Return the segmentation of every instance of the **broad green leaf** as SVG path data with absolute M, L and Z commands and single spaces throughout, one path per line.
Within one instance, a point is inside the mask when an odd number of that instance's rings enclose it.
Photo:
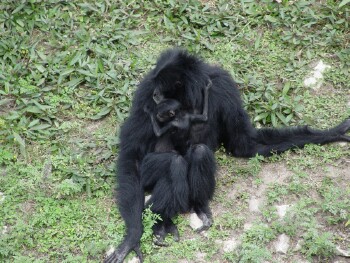
M 78 69 L 77 71 L 82 74 L 86 76 L 93 77 L 98 77 L 96 76 L 90 72 L 86 70 Z
M 74 65 L 82 56 L 82 54 L 79 50 L 79 52 L 76 52 L 75 56 L 73 57 L 69 63 L 70 66 Z
M 346 6 L 345 5 L 350 3 L 350 0 L 344 0 L 339 4 L 339 8 L 344 7 L 342 6 Z
M 83 81 L 83 79 L 81 76 L 80 78 L 76 78 L 71 80 L 71 81 L 65 83 L 65 85 L 66 85 L 71 88 L 74 88 L 75 87 Z
M 37 124 L 38 122 L 39 124 L 39 119 L 36 119 L 32 121 L 28 126 L 28 128 L 29 128 Z
M 104 68 L 103 61 L 100 59 L 97 60 L 97 64 L 99 71 L 99 72 L 104 73 Z
M 91 117 L 90 119 L 97 120 L 102 118 L 108 114 L 109 114 L 112 109 L 111 107 L 104 107 L 99 113 Z
M 45 62 L 47 61 L 47 57 L 43 52 L 36 50 L 37 53 L 40 58 Z
M 259 121 L 266 118 L 269 114 L 270 113 L 265 112 L 263 113 L 262 113 L 258 115 L 254 118 L 254 122 Z
M 32 101 L 37 107 L 43 111 L 44 111 L 51 108 L 51 106 L 45 105 L 40 104 L 40 103 L 35 100 L 32 100 Z
M 25 141 L 18 133 L 14 132 L 13 131 L 13 135 L 15 139 L 18 143 L 20 147 L 20 151 L 23 156 L 25 159 L 25 161 L 27 161 L 27 157 L 26 148 Z
M 278 112 L 276 112 L 276 114 L 281 121 L 282 121 L 284 125 L 287 125 L 288 123 L 286 120 L 286 119 L 282 113 Z
M 289 114 L 286 118 L 286 122 L 289 123 L 293 116 L 293 113 Z
M 19 113 L 16 111 L 11 111 L 10 114 L 8 114 L 5 118 L 5 119 L 9 120 L 13 120 L 21 118 L 20 117 Z
M 29 106 L 23 109 L 27 112 L 34 113 L 38 114 L 43 112 L 41 111 L 43 110 L 41 110 L 37 107 L 33 106 Z
M 25 5 L 26 4 L 22 4 L 20 5 L 12 11 L 12 14 L 16 14 L 17 13 L 21 10 L 22 10 Z
M 49 127 L 51 127 L 51 125 L 49 124 L 39 124 L 41 125 L 37 125 L 29 129 L 33 131 L 34 130 L 41 130 L 45 129 Z
M 271 121 L 273 126 L 276 127 L 277 125 L 277 119 L 275 113 L 272 113 L 271 116 Z
M 45 67 L 44 67 L 40 64 L 35 64 L 35 67 L 42 73 L 46 71 Z
M 285 95 L 287 94 L 291 86 L 291 84 L 288 80 L 288 82 L 286 82 L 283 88 L 282 94 Z
M 164 22 L 165 26 L 167 29 L 171 29 L 172 27 L 172 23 L 166 15 L 162 16 L 164 17 Z
M 24 27 L 24 24 L 22 20 L 18 19 L 16 21 L 19 26 Z

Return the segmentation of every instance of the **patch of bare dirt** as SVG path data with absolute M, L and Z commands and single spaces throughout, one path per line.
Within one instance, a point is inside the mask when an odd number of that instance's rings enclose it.
M 263 183 L 260 187 L 260 192 L 263 192 L 269 184 L 275 183 L 279 183 L 279 184 L 283 183 L 293 175 L 293 174 L 287 167 L 284 163 L 269 163 L 267 164 L 263 164 L 262 169 L 258 176 L 258 177 L 262 179 Z
M 211 204 L 214 220 L 222 215 L 231 211 L 245 218 L 244 227 L 231 231 L 228 237 L 216 240 L 222 247 L 219 254 L 224 253 L 224 244 L 227 244 L 226 248 L 234 252 L 238 248 L 232 244 L 239 243 L 242 235 L 251 225 L 264 221 L 261 211 L 266 207 L 266 192 L 270 184 L 289 184 L 290 180 L 295 174 L 290 170 L 285 162 L 279 162 L 275 163 L 263 163 L 261 171 L 256 177 L 250 176 L 237 176 L 233 179 L 234 173 L 226 167 L 219 167 L 218 174 L 218 186 L 216 190 L 216 194 L 217 198 Z M 334 165 L 328 165 L 312 170 L 305 171 L 308 175 L 309 184 L 316 186 L 306 194 L 310 197 L 320 201 L 320 196 L 317 190 L 319 185 L 325 177 L 329 177 L 333 179 L 345 189 L 350 187 L 350 160 L 339 159 Z M 300 238 L 292 238 L 285 235 L 281 235 L 267 245 L 273 257 L 271 262 L 309 262 L 300 251 L 294 250 Z M 343 224 L 339 224 L 332 226 L 326 226 L 325 220 L 321 218 L 316 218 L 324 231 L 328 231 L 346 242 L 335 242 L 347 250 L 346 245 L 350 239 L 350 229 Z M 293 199 L 284 200 L 275 206 L 280 219 L 283 218 L 287 210 L 293 206 L 293 202 L 296 197 L 291 198 Z M 340 263 L 349 262 L 342 257 L 336 256 L 328 262 Z M 223 259 L 222 254 L 217 257 Z M 259 180 L 259 185 L 255 182 Z M 248 199 L 243 198 L 248 195 Z M 235 242 L 230 243 L 233 239 Z M 222 183 L 221 179 L 225 182 Z

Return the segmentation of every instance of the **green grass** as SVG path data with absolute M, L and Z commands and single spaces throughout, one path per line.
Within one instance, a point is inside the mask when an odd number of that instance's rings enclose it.
M 239 84 L 244 104 L 256 126 L 275 126 L 308 124 L 327 129 L 350 115 L 348 78 L 350 67 L 349 1 L 281 1 L 194 1 L 136 1 L 76 0 L 72 1 L 6 0 L 0 3 L 0 240 L 0 262 L 100 262 L 108 249 L 121 241 L 124 233 L 124 224 L 117 210 L 113 197 L 115 180 L 115 160 L 118 154 L 118 133 L 121 124 L 128 115 L 133 94 L 143 75 L 153 67 L 159 53 L 168 47 L 181 46 L 228 70 Z M 255 157 L 249 160 L 234 159 L 220 151 L 215 154 L 219 165 L 217 191 L 211 206 L 214 212 L 214 225 L 205 236 L 190 230 L 187 216 L 180 216 L 176 219 L 182 239 L 179 243 L 171 242 L 170 247 L 160 248 L 153 245 L 150 229 L 157 217 L 148 213 L 144 214 L 145 230 L 141 245 L 147 262 L 164 262 L 164 256 L 172 263 L 182 259 L 193 261 L 199 257 L 208 262 L 257 262 L 279 260 L 271 245 L 279 233 L 287 233 L 294 241 L 303 240 L 304 244 L 299 251 L 290 250 L 283 260 L 297 261 L 299 257 L 314 260 L 327 260 L 333 256 L 335 244 L 349 250 L 349 198 L 350 188 L 348 172 L 350 150 L 349 145 L 335 145 L 312 146 L 268 158 Z M 332 67 L 324 73 L 323 85 L 317 91 L 304 87 L 303 82 L 319 59 Z M 286 168 L 292 175 L 280 182 L 270 182 L 263 175 L 273 165 Z M 262 214 L 251 216 L 246 202 L 260 190 L 264 199 Z M 241 246 L 230 252 L 224 252 L 219 242 L 232 238 L 243 241 Z M 295 204 L 282 221 L 276 216 L 274 205 L 284 203 Z M 243 230 L 246 222 L 254 223 L 252 230 Z

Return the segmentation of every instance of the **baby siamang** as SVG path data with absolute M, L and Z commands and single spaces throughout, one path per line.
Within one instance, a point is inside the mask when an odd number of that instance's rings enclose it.
M 165 172 L 175 168 L 177 172 L 186 171 L 195 188 L 189 191 L 199 199 L 210 186 L 211 180 L 206 180 L 215 163 L 206 161 L 212 157 L 212 151 L 223 145 L 228 152 L 234 156 L 245 157 L 251 157 L 257 154 L 267 156 L 285 151 L 291 148 L 302 147 L 308 143 L 323 144 L 338 141 L 350 142 L 350 136 L 346 135 L 350 128 L 350 117 L 337 126 L 327 130 L 318 130 L 312 129 L 307 126 L 281 129 L 267 128 L 257 129 L 253 127 L 246 112 L 243 108 L 237 85 L 227 71 L 217 66 L 209 65 L 197 57 L 179 49 L 172 49 L 163 53 L 158 60 L 156 66 L 144 77 L 134 95 L 130 115 L 121 128 L 119 155 L 117 163 L 118 179 L 117 198 L 120 212 L 126 224 L 126 236 L 115 252 L 107 258 L 105 262 L 122 262 L 125 257 L 131 250 L 135 250 L 141 259 L 140 246 L 140 240 L 142 233 L 142 212 L 144 205 L 144 189 L 141 184 L 140 165 L 147 154 L 153 152 L 158 139 L 154 133 L 151 121 L 143 110 L 145 106 L 156 112 L 156 105 L 164 99 L 175 99 L 180 102 L 184 111 L 192 114 L 201 111 L 203 103 L 203 91 L 209 78 L 212 82 L 212 87 L 209 92 L 208 119 L 205 123 L 196 123 L 190 126 L 190 135 L 191 146 L 186 154 L 186 158 L 177 158 L 172 154 L 162 154 L 162 158 L 156 160 L 155 173 L 162 167 Z M 206 213 L 206 205 L 197 204 L 196 209 L 201 213 Z M 171 233 L 166 221 L 162 227 Z
M 141 182 L 141 186 L 147 191 L 152 192 L 152 196 L 147 203 L 146 207 L 150 206 L 152 211 L 162 216 L 162 223 L 154 225 L 154 233 L 156 237 L 156 244 L 161 245 L 167 245 L 163 242 L 167 233 L 173 234 L 176 240 L 180 239 L 176 226 L 172 223 L 171 218 L 179 213 L 186 212 L 193 208 L 197 212 L 199 217 L 203 220 L 203 226 L 197 231 L 201 231 L 209 228 L 212 223 L 211 213 L 208 204 L 213 195 L 215 187 L 215 180 L 214 176 L 215 162 L 214 156 L 208 152 L 207 156 L 212 167 L 206 174 L 208 176 L 201 178 L 193 178 L 193 172 L 187 178 L 188 170 L 188 162 L 191 162 L 191 154 L 186 154 L 192 145 L 189 139 L 190 126 L 193 124 L 207 121 L 208 107 L 208 91 L 211 86 L 210 79 L 204 91 L 204 102 L 202 114 L 191 114 L 181 111 L 181 103 L 173 99 L 165 99 L 157 105 L 157 109 L 155 113 L 151 112 L 146 106 L 144 110 L 150 115 L 154 131 L 158 139 L 156 144 L 154 153 L 149 153 L 143 160 L 140 168 Z M 198 202 L 201 207 L 205 207 L 206 211 L 196 210 Z M 191 193 L 203 192 L 199 197 Z M 201 189 L 197 189 L 197 184 L 201 184 Z M 164 164 L 159 164 L 164 158 Z
M 179 154 L 185 154 L 190 144 L 189 137 L 190 128 L 193 123 L 199 123 L 207 121 L 208 117 L 208 98 L 209 90 L 212 84 L 210 78 L 203 92 L 204 94 L 204 102 L 202 114 L 191 114 L 182 110 L 181 109 L 182 104 L 178 101 L 173 99 L 163 99 L 156 107 L 156 111 L 154 114 L 149 108 L 145 107 L 144 109 L 150 116 L 154 132 L 158 138 L 155 148 L 155 152 L 163 152 L 176 151 L 181 153 Z

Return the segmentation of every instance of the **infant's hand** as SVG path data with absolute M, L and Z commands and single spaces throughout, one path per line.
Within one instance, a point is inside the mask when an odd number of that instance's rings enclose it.
M 205 88 L 207 90 L 209 90 L 212 86 L 212 81 L 209 79 L 207 84 Z

